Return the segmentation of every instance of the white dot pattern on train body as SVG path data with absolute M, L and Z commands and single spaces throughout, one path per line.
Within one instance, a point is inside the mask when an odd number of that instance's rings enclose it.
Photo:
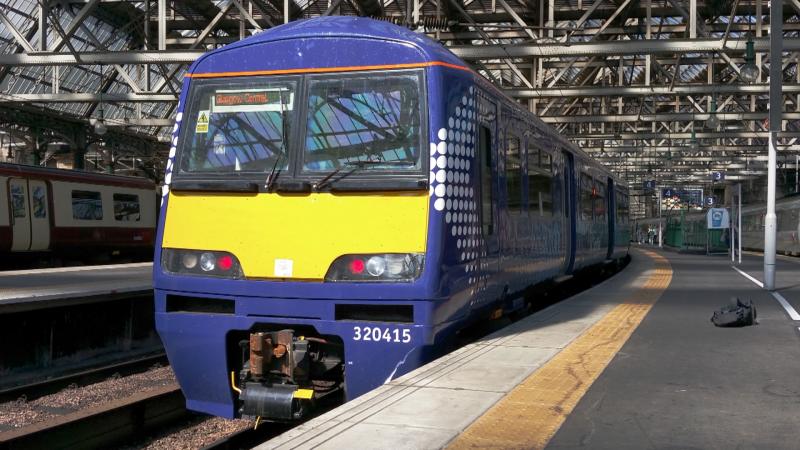
M 171 146 L 169 151 L 169 155 L 165 170 L 164 186 L 162 188 L 162 197 L 160 202 L 162 206 L 169 192 L 169 187 L 171 183 L 171 180 L 174 167 L 174 163 L 178 141 L 178 136 L 183 115 L 180 103 L 177 108 L 179 112 L 176 115 L 175 120 L 175 124 L 173 128 L 172 141 Z
M 430 191 L 434 209 L 443 213 L 447 231 L 454 239 L 458 262 L 464 264 L 464 269 L 467 276 L 471 295 L 480 290 L 478 282 L 483 281 L 478 272 L 478 258 L 484 255 L 480 229 L 477 193 L 471 183 L 474 176 L 471 172 L 473 168 L 477 170 L 475 158 L 476 154 L 477 119 L 474 87 L 469 87 L 469 93 L 462 96 L 459 103 L 446 121 L 447 127 L 439 129 L 437 133 L 438 142 L 431 142 L 430 149 L 431 184 Z

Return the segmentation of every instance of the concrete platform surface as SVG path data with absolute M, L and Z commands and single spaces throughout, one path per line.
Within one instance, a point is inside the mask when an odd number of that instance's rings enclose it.
M 264 449 L 328 449 L 541 448 L 656 449 L 800 448 L 794 436 L 800 429 L 800 328 L 800 263 L 780 257 L 777 262 L 778 290 L 776 296 L 759 288 L 763 264 L 761 258 L 746 254 L 738 271 L 731 266 L 730 257 L 680 254 L 649 249 L 633 249 L 633 262 L 626 270 L 602 284 L 529 317 L 412 372 L 255 448 Z M 757 306 L 759 325 L 741 328 L 715 328 L 709 321 L 713 311 L 729 303 L 731 296 L 752 299 Z
M 626 270 L 592 289 L 543 310 L 443 357 L 257 447 L 261 449 L 303 449 L 307 448 L 340 449 L 417 449 L 440 448 L 450 443 L 475 421 L 535 372 L 618 305 L 622 299 L 641 289 L 644 280 L 654 269 L 654 259 L 640 255 Z
M 58 268 L 0 272 L 0 307 L 9 307 L 13 305 L 45 302 L 55 300 L 82 297 L 90 297 L 111 294 L 120 294 L 142 292 L 152 290 L 152 263 L 133 263 L 112 265 Z
M 674 272 L 671 285 L 631 337 L 587 393 L 551 441 L 548 448 L 646 449 L 651 448 L 714 449 L 752 448 L 775 449 L 798 449 L 800 445 L 795 437 L 800 429 L 800 345 L 799 322 L 791 320 L 788 313 L 774 297 L 732 268 L 730 258 L 666 253 Z M 756 303 L 759 325 L 741 328 L 717 328 L 708 322 L 713 311 L 727 304 L 731 296 L 750 299 Z M 800 293 L 796 287 L 800 279 L 800 265 L 780 257 L 777 261 L 777 287 L 796 309 L 800 304 Z M 763 262 L 761 258 L 745 255 L 740 270 L 762 281 Z

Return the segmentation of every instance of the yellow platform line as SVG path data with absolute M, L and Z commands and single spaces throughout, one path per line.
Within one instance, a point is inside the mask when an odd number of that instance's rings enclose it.
M 544 448 L 597 378 L 628 339 L 670 283 L 672 276 L 671 266 L 665 258 L 653 252 L 645 251 L 646 255 L 656 261 L 655 267 L 644 284 L 543 366 L 531 375 L 470 426 L 449 445 L 448 449 L 500 448 L 505 449 L 533 449 Z

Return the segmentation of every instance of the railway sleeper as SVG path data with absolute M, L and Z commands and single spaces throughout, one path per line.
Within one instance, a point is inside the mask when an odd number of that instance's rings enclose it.
M 267 420 L 280 421 L 295 421 L 303 419 L 315 409 L 319 400 L 343 389 L 343 345 L 336 337 L 307 336 L 298 334 L 293 328 L 274 331 L 259 331 L 251 332 L 248 340 L 239 341 L 242 352 L 242 368 L 239 373 L 239 387 L 240 413 L 244 415 L 257 416 Z

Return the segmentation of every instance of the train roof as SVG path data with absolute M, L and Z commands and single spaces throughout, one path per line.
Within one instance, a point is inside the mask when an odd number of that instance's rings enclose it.
M 424 35 L 389 22 L 360 17 L 346 16 L 327 16 L 295 21 L 271 29 L 204 54 L 190 68 L 186 75 L 189 78 L 209 78 L 233 76 L 272 75 L 309 72 L 323 72 L 327 69 L 343 70 L 384 69 L 441 65 L 468 71 L 510 106 L 532 118 L 537 127 L 582 159 L 592 161 L 597 170 L 619 181 L 617 176 L 581 149 L 562 136 L 552 127 L 543 122 L 501 91 L 440 43 Z
M 417 63 L 445 63 L 464 67 L 464 62 L 439 43 L 426 36 L 388 22 L 359 17 L 345 16 L 328 16 L 295 21 L 274 28 L 202 55 L 190 68 L 187 77 L 204 73 L 244 73 L 257 71 L 412 64 Z M 320 45 L 306 42 L 310 39 L 328 41 L 331 45 Z M 376 45 L 377 40 L 392 46 L 392 52 L 380 45 Z M 281 50 L 281 58 L 273 58 L 277 49 Z M 298 45 L 305 40 L 307 45 Z M 337 47 L 331 52 L 331 46 Z
M 15 177 L 34 177 L 43 179 L 70 182 L 120 186 L 145 189 L 155 189 L 155 183 L 151 180 L 140 177 L 107 174 L 36 166 L 5 163 L 0 163 L 0 176 Z

